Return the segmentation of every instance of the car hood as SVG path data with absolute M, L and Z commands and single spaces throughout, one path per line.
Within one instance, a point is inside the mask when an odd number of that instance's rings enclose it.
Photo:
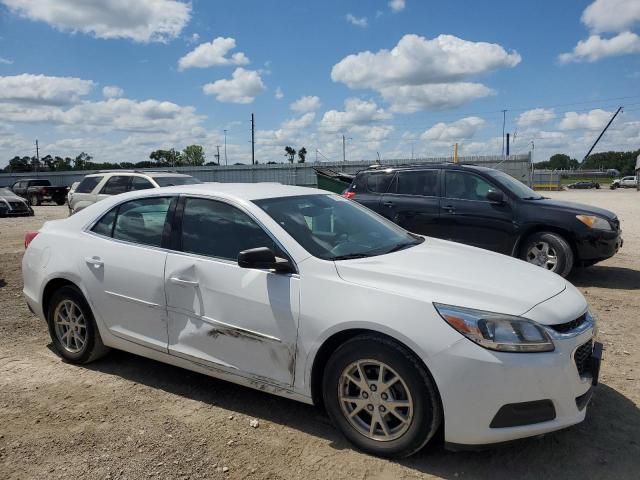
M 20 201 L 24 202 L 24 199 L 16 195 L 2 194 L 1 193 L 0 198 L 1 198 L 8 201 Z
M 613 220 L 616 218 L 616 214 L 612 211 L 589 205 L 573 202 L 564 201 L 547 198 L 540 200 L 532 200 L 531 203 L 544 208 L 558 209 L 563 211 L 570 210 L 578 214 L 582 214 L 597 215 L 609 220 Z
M 389 254 L 359 259 L 338 261 L 334 262 L 339 276 L 346 281 L 425 301 L 459 306 L 513 315 L 521 315 L 540 303 L 564 291 L 568 283 L 560 276 L 517 259 L 466 245 L 430 238 L 418 246 Z M 549 319 L 549 324 L 558 323 L 553 319 Z

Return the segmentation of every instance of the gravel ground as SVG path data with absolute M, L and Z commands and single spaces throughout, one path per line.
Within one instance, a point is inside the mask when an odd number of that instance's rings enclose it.
M 38 228 L 45 220 L 65 217 L 66 207 L 38 206 L 34 218 L 0 219 L 0 479 L 36 478 L 171 479 L 203 478 L 310 479 L 501 478 L 638 479 L 640 474 L 640 355 L 638 325 L 640 306 L 640 194 L 630 189 L 550 193 L 555 198 L 578 201 L 612 209 L 621 217 L 626 246 L 614 258 L 574 274 L 570 280 L 579 287 L 600 317 L 600 337 L 606 348 L 600 384 L 583 423 L 567 430 L 500 448 L 474 453 L 449 453 L 434 445 L 410 459 L 397 462 L 374 458 L 353 450 L 317 409 L 121 352 L 113 352 L 103 360 L 83 367 L 63 363 L 52 350 L 45 326 L 30 313 L 22 300 L 20 264 L 24 231 Z M 249 425 L 255 418 L 260 423 L 256 429 Z

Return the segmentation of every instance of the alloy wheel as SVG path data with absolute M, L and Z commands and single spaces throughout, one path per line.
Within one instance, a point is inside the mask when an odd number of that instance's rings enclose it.
M 528 262 L 551 271 L 555 271 L 558 263 L 558 256 L 556 251 L 549 243 L 542 241 L 538 241 L 529 248 L 527 252 L 526 259 Z
M 85 317 L 79 306 L 73 301 L 68 299 L 59 303 L 54 312 L 54 324 L 56 336 L 63 348 L 70 353 L 77 354 L 83 349 L 87 342 L 87 325 Z
M 350 424 L 361 434 L 370 439 L 381 441 L 391 441 L 399 438 L 406 433 L 411 425 L 414 411 L 414 405 L 408 386 L 399 374 L 386 364 L 377 360 L 367 359 L 357 361 L 347 366 L 343 371 L 339 379 L 338 391 L 339 403 L 343 414 Z

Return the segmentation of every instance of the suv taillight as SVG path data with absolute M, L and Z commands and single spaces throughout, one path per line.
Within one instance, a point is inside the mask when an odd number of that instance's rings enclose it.
M 27 231 L 25 234 L 24 243 L 25 249 L 27 249 L 29 245 L 33 240 L 39 233 L 39 231 Z
M 352 191 L 347 191 L 342 194 L 342 195 L 344 198 L 351 199 L 355 197 L 356 196 L 356 192 Z

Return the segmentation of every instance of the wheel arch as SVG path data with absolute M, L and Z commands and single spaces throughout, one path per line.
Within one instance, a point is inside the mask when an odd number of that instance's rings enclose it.
M 574 236 L 569 230 L 558 226 L 537 224 L 538 225 L 532 225 L 520 234 L 515 244 L 512 252 L 512 256 L 518 258 L 523 244 L 531 235 L 542 232 L 546 232 L 555 233 L 562 236 L 565 241 L 569 244 L 573 253 L 575 261 L 580 260 Z
M 77 288 L 82 294 L 86 300 L 86 295 L 78 285 L 72 281 L 66 278 L 61 277 L 57 277 L 49 280 L 46 284 L 43 290 L 41 304 L 44 317 L 47 319 L 50 303 L 51 298 L 57 290 L 65 286 L 71 286 Z

